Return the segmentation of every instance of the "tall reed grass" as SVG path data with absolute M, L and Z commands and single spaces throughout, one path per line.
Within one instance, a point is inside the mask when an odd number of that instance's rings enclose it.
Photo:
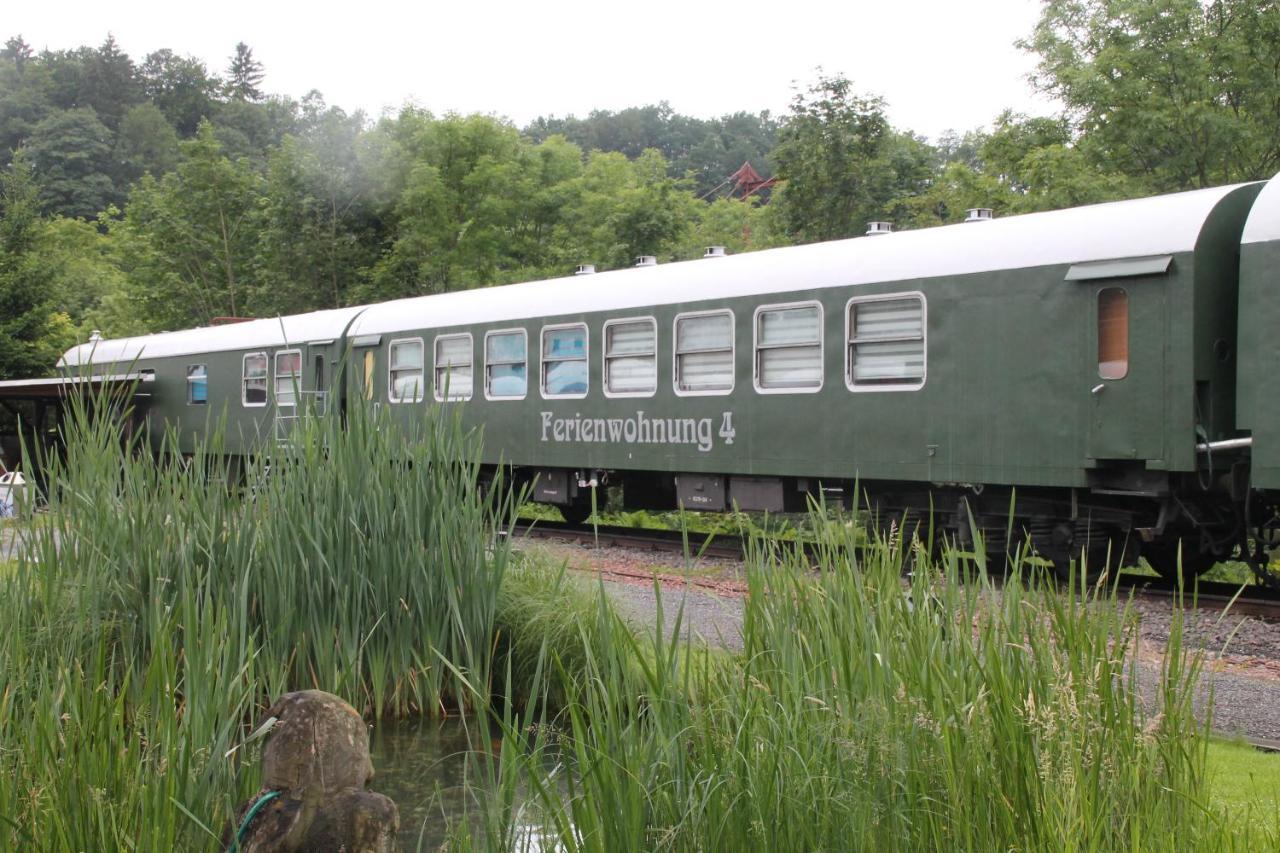
M 672 625 L 650 633 L 598 629 L 559 718 L 560 736 L 524 744 L 503 761 L 519 766 L 538 802 L 541 845 L 572 851 L 728 850 L 1270 850 L 1277 838 L 1258 838 L 1205 804 L 1205 733 L 1192 716 L 1191 702 L 1199 665 L 1174 631 L 1147 705 L 1138 697 L 1134 614 L 1105 587 L 1066 596 L 1033 580 L 1024 585 L 1016 556 L 1012 579 L 998 591 L 983 572 L 949 554 L 935 565 L 919 558 L 909 584 L 901 578 L 910 547 L 899 540 L 877 540 L 859 552 L 862 537 L 845 525 L 818 521 L 819 553 L 757 538 L 750 564 L 742 656 L 702 656 L 672 640 Z M 487 836 L 522 846 L 510 827 L 530 819 L 528 808 Z M 526 719 L 506 722 L 510 730 L 532 728 Z M 550 755 L 563 759 L 548 772 Z
M 184 457 L 170 438 L 157 462 L 138 444 L 122 446 L 113 421 L 77 411 L 67 426 L 65 454 L 48 460 L 47 519 L 26 529 L 17 564 L 0 578 L 0 847 L 62 850 L 217 849 L 215 836 L 237 800 L 256 788 L 255 769 L 225 754 L 240 742 L 270 698 L 290 689 L 316 687 L 337 693 L 372 716 L 441 713 L 471 698 L 454 687 L 459 676 L 481 686 L 489 683 L 495 613 L 509 550 L 493 531 L 511 508 L 477 493 L 477 443 L 451 414 L 431 409 L 410 436 L 358 409 L 342 425 L 333 417 L 304 421 L 286 444 L 241 466 L 228 463 L 215 436 Z

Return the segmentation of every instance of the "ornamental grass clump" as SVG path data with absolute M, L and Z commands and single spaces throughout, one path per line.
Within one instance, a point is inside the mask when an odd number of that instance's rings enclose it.
M 945 554 L 935 562 L 900 539 L 866 540 L 847 525 L 819 520 L 817 550 L 756 539 L 750 556 L 741 655 L 731 660 L 700 656 L 670 639 L 680 630 L 602 632 L 560 718 L 562 770 L 550 775 L 536 750 L 523 767 L 538 783 L 544 830 L 565 850 L 1083 850 L 1252 849 L 1264 842 L 1205 807 L 1204 734 L 1190 712 L 1199 663 L 1182 649 L 1178 631 L 1149 681 L 1157 685 L 1145 702 L 1138 695 L 1134 614 L 1105 585 L 1063 594 L 1024 573 L 1016 554 L 1008 581 L 998 590 L 972 555 Z M 908 582 L 901 577 L 904 561 L 915 566 Z
M 304 419 L 286 442 L 243 464 L 223 455 L 217 423 L 191 453 L 178 453 L 175 436 L 168 436 L 157 461 L 139 440 L 122 444 L 115 421 L 77 410 L 65 426 L 65 454 L 45 460 L 47 516 L 24 530 L 16 564 L 0 577 L 0 720 L 0 847 L 60 850 L 220 849 L 216 837 L 234 804 L 257 789 L 256 769 L 239 746 L 271 699 L 289 690 L 316 687 L 339 694 L 370 716 L 457 712 L 476 696 L 456 689 L 458 679 L 488 685 L 495 611 L 509 551 L 494 529 L 510 515 L 500 483 L 485 498 L 478 488 L 477 438 L 464 432 L 456 416 L 431 406 L 410 436 L 358 407 L 342 425 L 336 417 Z

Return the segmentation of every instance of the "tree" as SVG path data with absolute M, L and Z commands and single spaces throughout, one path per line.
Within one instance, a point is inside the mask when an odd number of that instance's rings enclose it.
M 333 108 L 310 118 L 311 129 L 302 137 L 289 136 L 270 156 L 259 244 L 259 287 L 253 300 L 256 313 L 278 313 L 344 305 L 351 300 L 350 289 L 359 281 L 361 269 L 375 262 L 379 246 L 378 224 L 369 190 L 371 183 L 358 149 L 364 119 Z
M 773 196 L 784 231 L 803 242 L 835 239 L 863 234 L 866 221 L 881 218 L 885 206 L 895 195 L 896 174 L 889 158 L 893 133 L 884 111 L 883 99 L 856 95 L 850 81 L 841 75 L 827 77 L 820 74 L 818 81 L 792 99 L 791 112 L 778 133 L 778 146 L 772 151 L 778 177 L 785 183 Z
M 209 73 L 203 62 L 193 57 L 181 57 L 166 48 L 147 55 L 139 72 L 146 97 L 160 110 L 183 138 L 194 135 L 201 120 L 213 117 L 216 96 L 221 88 L 221 82 Z
M 121 120 L 129 109 L 143 100 L 143 88 L 131 58 L 119 48 L 113 36 L 109 35 L 103 44 L 95 50 L 87 52 L 85 59 L 83 82 L 77 105 L 91 107 L 101 122 L 113 132 L 117 131 Z
M 1040 20 L 1023 48 L 1039 55 L 1035 86 L 1062 102 L 1078 138 L 1077 147 L 1093 161 L 1137 179 L 1153 190 L 1175 190 L 1272 176 L 1280 166 L 1280 44 L 1280 2 L 1266 0 L 1045 0 Z
M 230 99 L 243 101 L 256 102 L 262 100 L 263 95 L 259 87 L 265 76 L 262 64 L 253 58 L 252 50 L 243 41 L 235 46 L 235 53 L 231 58 L 228 68 L 227 94 Z
M 99 120 L 91 108 L 79 108 L 55 112 L 36 125 L 26 145 L 32 171 L 40 189 L 40 197 L 46 211 L 64 216 L 93 219 L 118 197 L 110 174 L 113 170 L 112 153 L 114 140 L 111 131 Z
M 41 376 L 52 368 L 57 356 L 70 342 L 58 334 L 64 327 L 50 305 L 51 274 L 35 249 L 40 229 L 38 190 L 25 159 L 20 156 L 0 175 L 0 378 Z
M 179 140 L 176 132 L 159 108 L 149 101 L 133 107 L 122 119 L 115 143 L 116 177 L 117 186 L 130 186 L 147 173 L 159 177 L 175 168 L 180 159 Z
M 23 145 L 35 126 L 53 109 L 48 97 L 45 75 L 30 48 L 19 36 L 8 40 L 4 49 L 0 51 L 0 166 L 7 164 L 13 152 Z
M 239 315 L 246 307 L 256 248 L 256 214 L 261 202 L 259 178 L 244 160 L 233 162 L 225 156 L 208 122 L 201 124 L 195 139 L 183 143 L 183 162 L 160 180 L 145 175 L 131 194 L 124 223 L 119 229 L 131 291 L 142 313 L 159 328 L 175 328 L 207 324 L 214 316 Z
M 11 61 L 19 72 L 23 72 L 26 64 L 35 56 L 31 47 L 20 34 L 6 40 L 4 48 L 0 52 L 0 60 Z

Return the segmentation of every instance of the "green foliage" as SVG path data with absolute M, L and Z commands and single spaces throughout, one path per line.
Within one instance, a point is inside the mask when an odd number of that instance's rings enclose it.
M 597 150 L 620 153 L 633 160 L 649 149 L 656 149 L 667 160 L 670 177 L 692 177 L 694 193 L 699 197 L 709 194 L 745 162 L 753 162 L 766 178 L 771 174 L 768 156 L 774 145 L 779 123 L 768 111 L 755 114 L 740 112 L 711 119 L 700 119 L 678 114 L 666 102 L 616 111 L 594 110 L 585 118 L 541 116 L 524 129 L 523 134 L 538 143 L 559 134 L 585 151 Z
M 896 195 L 895 187 L 898 177 L 892 157 L 894 139 L 882 98 L 857 96 L 850 81 L 839 75 L 828 77 L 820 75 L 818 81 L 794 96 L 788 121 L 781 128 L 773 155 L 779 178 L 786 183 L 774 196 L 784 231 L 798 241 L 807 242 L 844 238 L 863 234 L 868 221 L 882 218 L 885 205 Z
M 1102 0 L 1086 3 L 1075 0 L 1046 0 L 1037 27 L 1022 47 L 1039 55 L 1036 86 L 1061 101 L 1081 136 L 1080 143 L 1094 164 L 1133 177 L 1155 190 L 1176 190 L 1271 177 L 1280 166 L 1280 104 L 1273 95 L 1280 85 L 1280 4 L 1250 0 Z
M 213 116 L 214 102 L 220 84 L 216 77 L 209 74 L 203 63 L 191 57 L 180 57 L 167 48 L 147 54 L 140 71 L 144 94 L 165 116 L 178 133 L 184 137 L 194 135 L 201 121 Z
M 29 167 L 21 157 L 0 173 L 0 378 L 19 378 L 46 375 L 64 348 L 70 343 L 65 315 L 55 315 L 51 299 L 52 273 L 41 261 L 37 248 L 41 227 L 38 212 L 37 190 Z
M 262 64 L 253 58 L 252 51 L 247 44 L 241 42 L 236 45 L 227 70 L 228 78 L 225 89 L 231 99 L 245 101 L 260 101 L 263 96 L 259 87 L 265 75 Z
M 130 197 L 122 232 L 131 293 L 150 318 L 172 329 L 206 324 L 215 316 L 237 316 L 248 309 L 256 235 L 254 220 L 261 196 L 260 178 L 245 161 L 233 162 L 225 156 L 210 124 L 204 123 L 195 139 L 183 144 L 184 162 L 162 178 L 144 177 Z
M 111 153 L 114 145 L 113 134 L 89 107 L 51 113 L 35 126 L 25 147 L 35 177 L 40 186 L 40 196 L 43 207 L 52 213 L 74 217 L 93 218 L 115 199 L 115 188 L 109 174 L 112 169 Z
M 159 177 L 172 170 L 178 165 L 181 157 L 178 134 L 160 109 L 152 102 L 145 102 L 130 109 L 122 118 L 116 138 L 114 156 L 118 173 L 117 185 L 124 186 L 132 185 L 146 173 Z

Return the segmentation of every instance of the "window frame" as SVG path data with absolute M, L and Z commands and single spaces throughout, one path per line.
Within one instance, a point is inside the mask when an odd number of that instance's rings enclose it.
M 528 343 L 528 330 L 523 327 L 488 330 L 484 336 L 484 375 L 483 380 L 484 396 L 485 400 L 501 401 L 525 400 L 528 396 L 528 382 L 529 378 L 528 369 L 529 356 Z M 493 362 L 498 365 L 503 365 L 521 363 L 525 365 L 525 389 L 523 394 L 518 395 L 495 395 L 490 393 L 490 361 L 488 351 L 488 341 L 491 336 L 516 334 L 517 332 L 524 337 L 524 358 L 522 362 L 506 361 Z
M 736 387 L 737 367 L 736 337 L 737 339 L 736 314 L 732 308 L 710 309 L 679 313 L 672 320 L 672 385 L 674 393 L 679 397 L 722 396 L 732 395 Z M 678 324 L 681 320 L 686 319 L 718 315 L 725 315 L 729 317 L 730 338 L 728 350 L 730 354 L 731 373 L 730 386 L 725 389 L 686 390 L 680 387 Z M 689 352 L 723 352 L 718 350 L 694 350 Z
M 755 391 L 760 394 L 811 394 L 821 392 L 825 386 L 826 363 L 825 354 L 825 308 L 819 300 L 804 300 L 802 301 L 762 305 L 756 307 L 753 313 L 752 379 Z M 818 330 L 817 349 L 819 354 L 820 370 L 819 381 L 816 386 L 781 388 L 765 387 L 761 385 L 761 376 L 760 315 L 765 312 L 804 308 L 817 307 L 818 315 Z M 795 348 L 799 346 L 812 346 L 812 344 L 784 344 L 765 347 L 765 349 L 776 349 Z
M 209 378 L 208 371 L 208 362 L 204 363 L 192 363 L 187 365 L 186 381 L 187 383 L 187 406 L 201 406 L 208 405 Z M 193 399 L 192 389 L 194 384 L 191 372 L 193 368 L 202 368 L 204 372 L 203 376 L 198 378 L 203 378 L 205 390 L 205 399 L 201 401 L 197 401 Z
M 242 354 L 242 370 L 241 395 L 242 407 L 257 408 L 267 406 L 271 397 L 270 390 L 272 377 L 270 372 L 271 362 L 270 357 L 266 351 L 255 351 Z M 260 356 L 264 362 L 262 375 L 264 398 L 261 402 L 251 402 L 247 401 L 248 382 L 252 380 L 247 374 L 247 360 Z
M 659 382 L 658 374 L 660 342 L 658 324 L 655 316 L 649 315 L 613 319 L 606 321 L 602 327 L 601 365 L 602 369 L 602 388 L 605 398 L 647 398 L 655 396 Z M 653 333 L 653 347 L 651 355 L 653 360 L 654 377 L 652 387 L 642 391 L 611 391 L 609 385 L 609 365 L 610 357 L 608 351 L 609 338 L 607 333 L 612 325 L 648 323 Z M 636 358 L 641 356 L 633 355 L 612 356 L 612 358 Z
M 422 336 L 392 339 L 388 342 L 387 373 L 387 401 L 392 404 L 417 403 L 426 399 L 426 373 L 425 342 Z M 406 345 L 415 343 L 421 348 L 421 381 L 416 395 L 412 397 L 397 395 L 395 391 L 394 375 L 397 371 L 393 368 L 394 360 L 393 349 L 399 345 Z
M 850 298 L 845 305 L 844 360 L 845 385 L 851 393 L 909 392 L 922 390 L 927 383 L 928 373 L 928 304 L 926 295 L 920 290 L 857 296 Z M 854 305 L 860 303 L 897 300 L 912 297 L 917 298 L 921 305 L 921 338 L 923 353 L 923 373 L 918 383 L 855 384 L 853 377 L 853 343 L 852 336 L 853 326 L 851 312 Z M 888 340 L 915 340 L 906 338 L 885 339 Z
M 549 324 L 541 327 L 539 335 L 539 390 L 542 399 L 552 400 L 557 399 L 583 399 L 588 396 L 590 388 L 590 357 L 591 341 L 590 328 L 586 322 L 575 322 L 573 323 Z M 586 388 L 582 393 L 560 394 L 551 394 L 546 391 L 546 373 L 545 335 L 548 331 L 582 328 L 584 335 L 584 356 L 580 359 L 576 357 L 553 359 L 557 361 L 583 360 L 586 366 L 587 372 Z
M 474 396 L 475 364 L 474 339 L 470 331 L 439 334 L 433 338 L 433 397 L 438 402 L 454 402 L 471 400 Z M 447 397 L 442 394 L 442 390 L 439 386 L 439 368 L 438 359 L 440 342 L 452 339 L 463 339 L 467 339 L 468 347 L 470 374 L 470 380 L 465 394 L 459 394 L 451 387 Z
M 274 351 L 271 360 L 271 381 L 270 386 L 271 392 L 270 401 L 279 408 L 281 405 L 278 398 L 279 360 L 281 356 L 290 355 L 297 355 L 298 370 L 296 374 L 292 372 L 286 375 L 291 377 L 296 376 L 297 381 L 291 393 L 295 394 L 293 403 L 284 403 L 285 407 L 296 408 L 299 404 L 299 398 L 303 392 L 302 388 L 304 375 L 303 368 L 302 350 L 298 347 Z

